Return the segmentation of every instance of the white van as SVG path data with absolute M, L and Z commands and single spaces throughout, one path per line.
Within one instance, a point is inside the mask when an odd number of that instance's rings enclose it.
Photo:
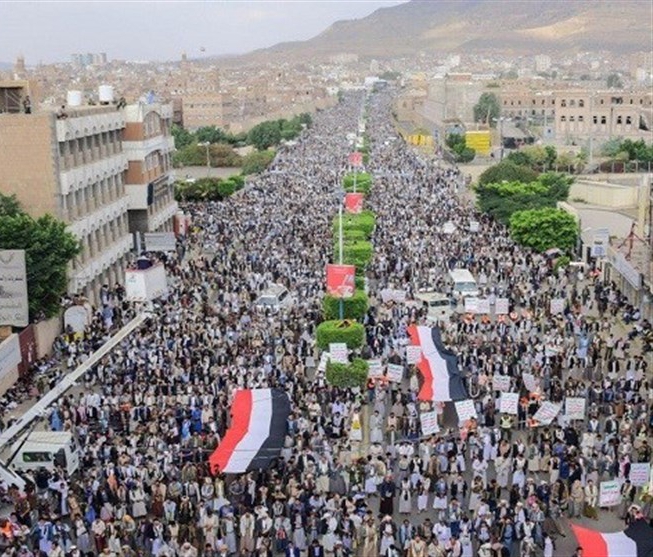
M 276 312 L 282 309 L 290 309 L 294 304 L 294 300 L 285 287 L 279 284 L 272 284 L 269 288 L 264 291 L 259 297 L 256 302 L 256 307 L 263 310 L 270 309 Z
M 10 466 L 19 471 L 35 471 L 42 467 L 54 472 L 55 467 L 62 468 L 69 477 L 79 469 L 79 449 L 73 436 L 70 432 L 36 431 L 29 434 L 26 440 L 21 439 L 14 445 L 13 452 L 17 451 Z
M 451 299 L 447 295 L 436 292 L 429 293 L 420 293 L 415 295 L 416 300 L 427 306 L 427 317 L 431 320 L 448 322 L 450 317 L 453 312 L 454 306 Z
M 480 293 L 479 290 L 478 285 L 474 277 L 468 269 L 455 269 L 449 272 L 449 277 L 452 283 L 452 289 L 454 294 L 463 297 L 478 297 Z

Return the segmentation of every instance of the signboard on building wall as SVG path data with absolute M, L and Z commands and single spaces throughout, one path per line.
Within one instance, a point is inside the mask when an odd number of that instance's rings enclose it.
M 613 267 L 634 289 L 641 289 L 641 274 L 628 262 L 623 254 L 619 253 L 615 253 L 610 258 L 610 262 Z
M 0 250 L 0 326 L 7 325 L 18 327 L 26 327 L 29 322 L 29 314 L 26 271 L 25 250 Z
M 176 240 L 174 232 L 162 232 L 160 233 L 144 233 L 145 249 L 151 252 L 167 252 L 176 250 Z

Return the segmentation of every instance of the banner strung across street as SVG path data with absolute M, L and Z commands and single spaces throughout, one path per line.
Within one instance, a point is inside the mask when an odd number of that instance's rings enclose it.
M 353 296 L 355 287 L 355 266 L 351 265 L 345 265 L 327 264 L 327 294 L 337 298 L 349 298 Z

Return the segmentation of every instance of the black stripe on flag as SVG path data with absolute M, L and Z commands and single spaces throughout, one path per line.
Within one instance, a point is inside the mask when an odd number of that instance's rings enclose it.
M 287 420 L 290 413 L 290 402 L 287 393 L 280 389 L 271 389 L 272 405 L 272 410 L 269 435 L 251 462 L 248 467 L 248 471 L 268 469 L 272 463 L 280 454 L 285 442 L 285 438 L 287 431 Z
M 469 399 L 464 377 L 460 374 L 458 363 L 458 356 L 453 352 L 445 348 L 441 338 L 441 334 L 438 327 L 431 328 L 431 336 L 434 344 L 440 356 L 445 360 L 449 377 L 449 390 L 451 401 L 459 401 Z

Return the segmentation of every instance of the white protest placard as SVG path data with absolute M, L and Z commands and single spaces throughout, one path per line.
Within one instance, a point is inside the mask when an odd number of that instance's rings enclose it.
M 404 303 L 406 300 L 406 293 L 404 290 L 387 288 L 380 291 L 381 298 L 384 303 L 388 303 L 392 301 L 398 303 Z
M 555 404 L 549 401 L 544 401 L 533 417 L 533 419 L 541 425 L 549 425 L 555 418 L 558 414 L 560 410 L 561 406 L 559 404 Z
M 516 415 L 518 414 L 519 394 L 511 392 L 502 392 L 500 398 L 500 413 L 511 414 Z
M 470 220 L 469 225 L 469 231 L 473 233 L 474 233 L 478 232 L 480 228 L 480 224 L 478 221 Z
M 539 388 L 539 382 L 532 373 L 525 373 L 522 375 L 525 386 L 529 392 L 536 392 Z
M 422 435 L 425 436 L 431 435 L 437 433 L 439 430 L 439 426 L 437 420 L 437 411 L 431 411 L 427 412 L 420 413 L 420 418 Z
M 565 400 L 565 415 L 567 419 L 574 420 L 581 420 L 585 418 L 586 399 L 578 397 L 567 397 Z
M 406 357 L 407 363 L 411 365 L 416 364 L 420 361 L 421 357 L 421 346 L 410 345 L 406 347 Z
M 631 463 L 630 472 L 629 478 L 633 486 L 638 487 L 642 487 L 648 484 L 650 475 L 651 468 L 651 464 L 646 462 L 647 463 Z
M 327 352 L 323 352 L 321 355 L 319 365 L 318 363 L 317 371 L 320 373 L 325 373 L 326 371 L 327 364 L 330 360 L 330 354 Z
M 479 299 L 474 297 L 468 297 L 464 299 L 465 309 L 465 313 L 477 314 L 479 305 Z
M 508 298 L 497 298 L 495 304 L 495 314 L 500 315 L 507 315 L 509 312 L 509 302 Z
M 479 298 L 478 300 L 477 313 L 480 314 L 490 314 L 490 300 L 487 298 Z
M 331 359 L 335 363 L 341 363 L 345 364 L 349 363 L 348 354 L 348 349 L 346 343 L 329 343 L 329 351 Z
M 389 381 L 396 382 L 400 382 L 403 380 L 404 370 L 403 366 L 398 364 L 387 364 L 387 377 Z
M 621 497 L 620 490 L 621 486 L 619 480 L 613 480 L 609 481 L 600 482 L 599 491 L 599 507 L 606 507 L 619 505 L 621 501 Z
M 506 375 L 494 375 L 492 381 L 494 390 L 503 391 L 509 391 L 511 384 L 511 377 Z
M 447 221 L 442 227 L 442 231 L 443 233 L 448 235 L 452 234 L 456 231 L 456 227 L 454 223 L 451 221 Z
M 383 376 L 383 368 L 382 364 L 380 360 L 368 360 L 368 378 L 378 378 Z
M 565 298 L 553 298 L 550 302 L 550 314 L 555 315 L 561 314 L 564 312 L 565 304 Z
M 473 399 L 467 399 L 469 400 L 457 401 L 455 403 L 456 410 L 459 419 L 459 423 L 464 423 L 473 418 L 477 418 L 477 415 Z

